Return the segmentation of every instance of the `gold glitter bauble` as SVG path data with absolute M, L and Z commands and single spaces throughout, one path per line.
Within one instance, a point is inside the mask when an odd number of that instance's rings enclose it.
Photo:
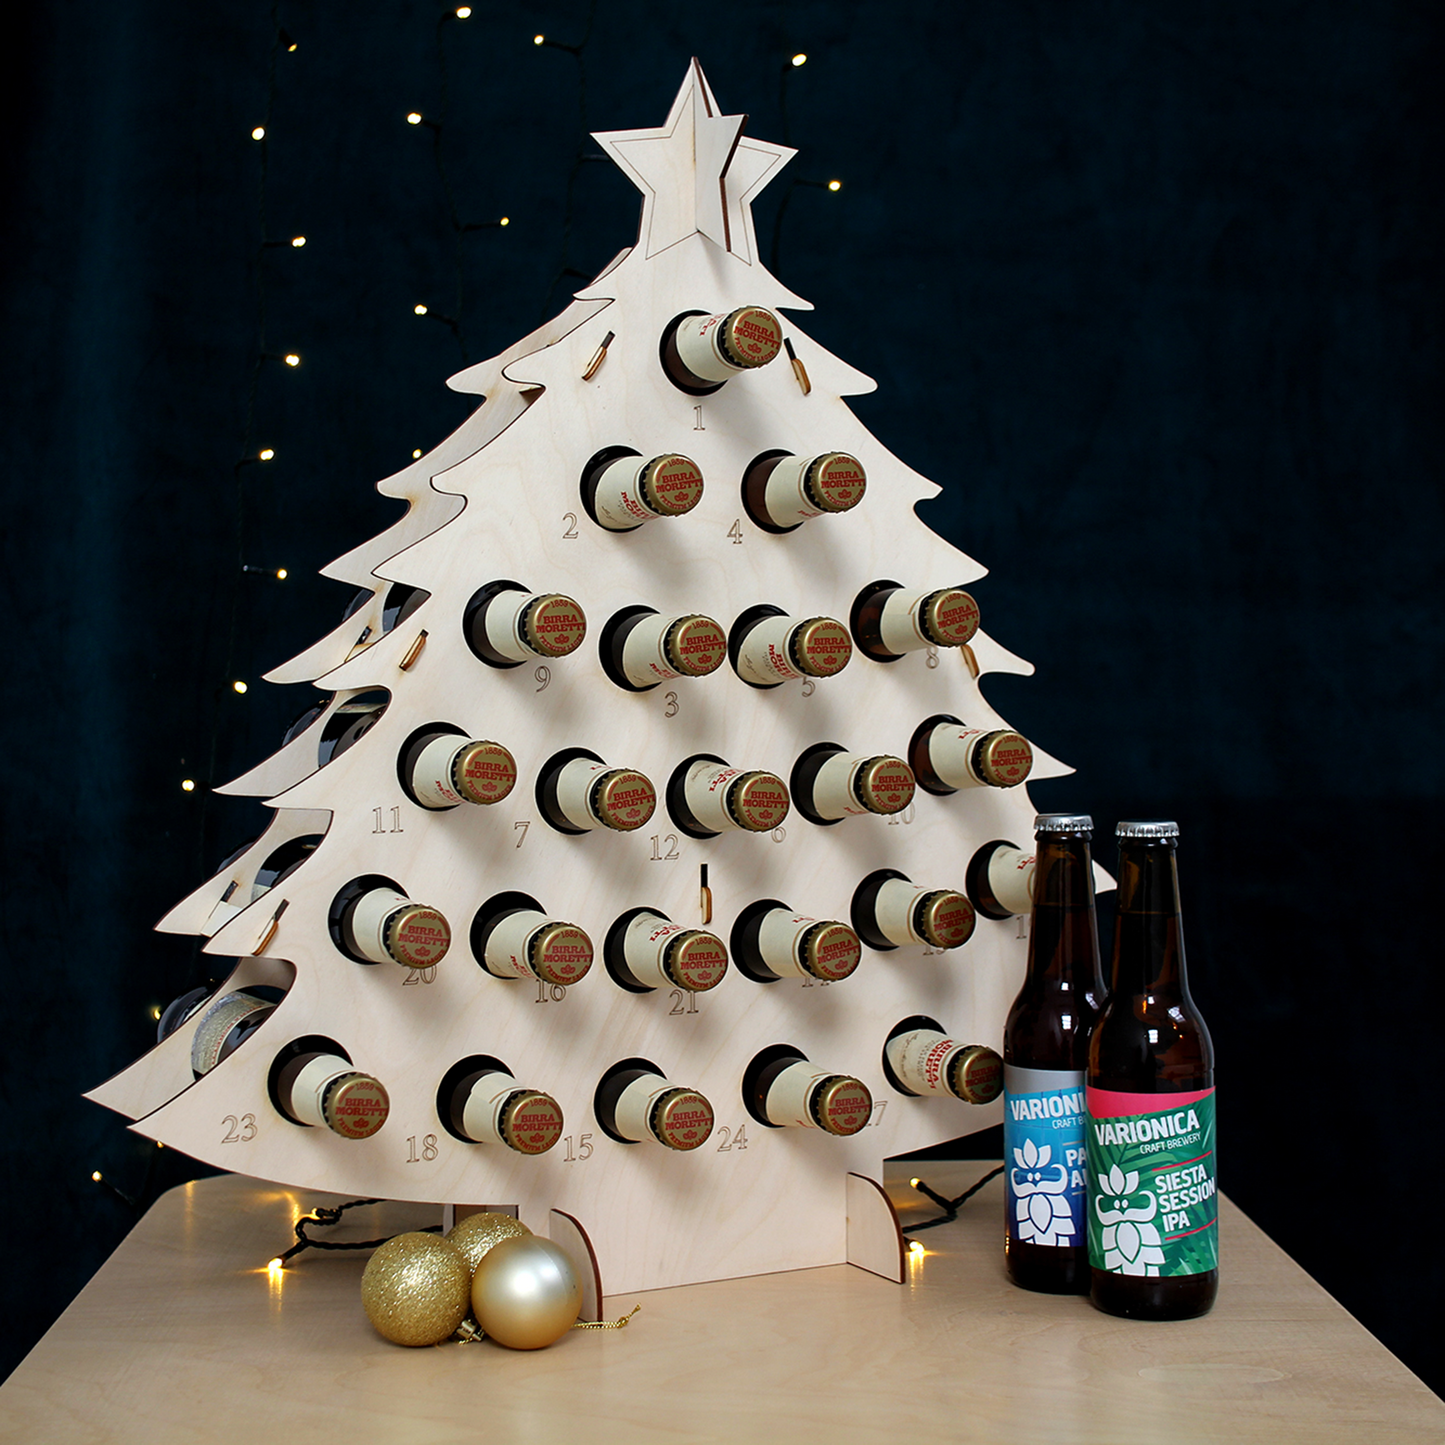
M 368 1318 L 378 1332 L 392 1342 L 407 1346 L 427 1346 L 441 1343 L 456 1331 L 468 1311 L 470 1272 L 459 1250 L 434 1234 L 416 1232 L 398 1235 L 378 1248 L 368 1262 L 362 1278 L 362 1299 Z
M 505 1239 L 524 1236 L 530 1237 L 532 1232 L 518 1219 L 508 1214 L 493 1212 L 478 1212 L 460 1220 L 445 1237 L 461 1254 L 466 1263 L 470 1280 L 482 1258 L 493 1246 Z
M 499 1343 L 514 1349 L 544 1348 L 566 1333 L 577 1319 L 582 1303 L 581 1285 L 566 1252 L 548 1240 L 534 1237 L 514 1237 L 495 1244 L 480 1263 L 472 1280 L 471 1303 L 478 1324 L 485 1333 Z

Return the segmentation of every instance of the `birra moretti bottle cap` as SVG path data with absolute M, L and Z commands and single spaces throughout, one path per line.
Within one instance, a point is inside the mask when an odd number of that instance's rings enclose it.
M 568 655 L 579 647 L 585 636 L 586 624 L 583 610 L 574 600 L 560 594 L 547 594 L 534 597 L 521 610 L 517 620 L 517 632 L 530 651 L 541 657 L 556 658 Z
M 1070 836 L 1091 835 L 1094 825 L 1090 814 L 1038 814 L 1034 820 L 1034 828 L 1036 835 Z

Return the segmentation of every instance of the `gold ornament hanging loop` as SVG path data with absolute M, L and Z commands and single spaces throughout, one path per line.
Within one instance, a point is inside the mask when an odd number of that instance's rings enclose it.
M 614 1330 L 626 1327 L 634 1315 L 640 1311 L 641 1306 L 637 1303 L 628 1314 L 615 1321 L 603 1321 L 589 1322 L 577 1321 L 572 1325 L 572 1329 L 589 1330 Z

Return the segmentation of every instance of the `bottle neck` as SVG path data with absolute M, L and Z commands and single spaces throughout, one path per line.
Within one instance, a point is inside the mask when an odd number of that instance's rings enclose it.
M 1049 983 L 1099 996 L 1103 994 L 1090 841 L 1085 837 L 1042 834 L 1037 841 L 1027 975 L 1031 983 Z
M 1175 851 L 1172 840 L 1138 840 L 1121 844 L 1111 983 L 1111 994 L 1146 995 L 1165 992 L 1187 996 L 1187 978 L 1180 912 Z

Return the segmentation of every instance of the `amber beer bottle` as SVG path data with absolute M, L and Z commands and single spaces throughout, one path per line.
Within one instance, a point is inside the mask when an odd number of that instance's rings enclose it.
M 1046 814 L 1035 818 L 1036 848 L 1027 970 L 1022 987 L 1006 1018 L 1004 1034 L 1004 1153 L 1006 1172 L 1005 1254 L 1009 1277 L 1020 1287 L 1047 1293 L 1087 1293 L 1089 1288 L 1087 1233 L 1085 1225 L 1086 1164 L 1084 1094 L 1089 1038 L 1103 1000 L 1091 854 L 1092 819 L 1088 815 Z
M 1116 830 L 1120 843 L 1118 894 L 1110 995 L 1090 1042 L 1087 1077 L 1088 1227 L 1092 1303 L 1108 1313 L 1152 1321 L 1202 1316 L 1214 1305 L 1218 1285 L 1218 1262 L 1213 1051 L 1209 1033 L 1189 993 L 1182 933 L 1175 854 L 1179 829 L 1174 822 L 1121 822 Z

